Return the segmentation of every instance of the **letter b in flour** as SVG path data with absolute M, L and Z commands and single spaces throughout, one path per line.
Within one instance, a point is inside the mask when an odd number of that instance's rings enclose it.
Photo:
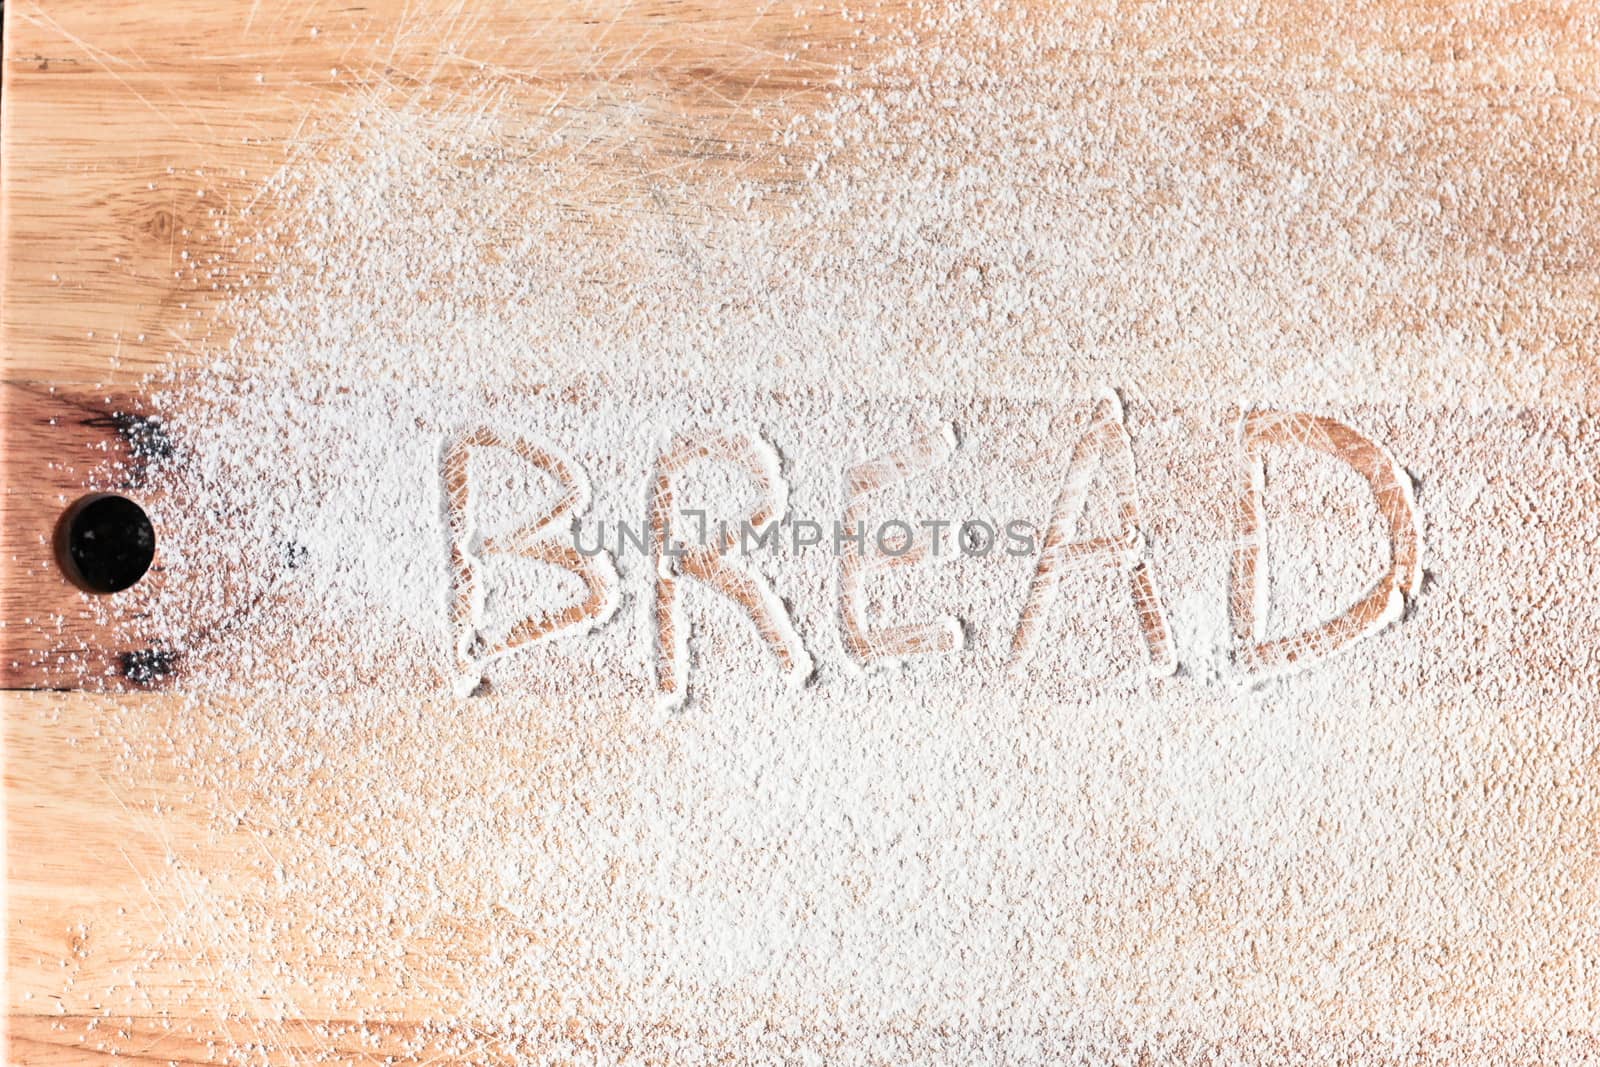
M 588 488 L 572 466 L 549 451 L 519 438 L 508 438 L 480 428 L 448 440 L 443 450 L 442 467 L 450 537 L 450 569 L 452 589 L 452 620 L 456 637 L 457 689 L 464 694 L 478 685 L 489 661 L 524 646 L 573 632 L 586 632 L 607 620 L 616 609 L 617 574 L 608 554 L 586 553 L 551 536 L 559 519 L 582 512 L 588 506 Z M 482 629 L 486 596 L 480 574 L 482 558 L 497 554 L 517 555 L 573 573 L 584 583 L 584 599 L 563 608 L 519 620 L 502 640 L 491 644 Z M 558 500 L 540 515 L 508 533 L 485 536 L 475 525 L 468 459 L 476 449 L 505 449 L 552 479 L 558 487 Z

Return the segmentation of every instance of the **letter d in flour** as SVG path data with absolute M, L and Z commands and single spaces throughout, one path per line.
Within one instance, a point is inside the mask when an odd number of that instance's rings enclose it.
M 1361 434 L 1334 419 L 1293 412 L 1258 410 L 1245 414 L 1238 430 L 1247 479 L 1237 511 L 1231 573 L 1229 606 L 1237 662 L 1249 675 L 1264 676 L 1315 662 L 1402 617 L 1406 600 L 1417 593 L 1421 577 L 1420 525 L 1409 476 L 1385 450 Z M 1391 567 L 1372 589 L 1355 604 L 1328 622 L 1296 634 L 1271 639 L 1265 635 L 1268 600 L 1268 567 L 1260 561 L 1266 535 L 1263 499 L 1266 448 L 1277 445 L 1300 445 L 1344 461 L 1369 483 L 1389 535 Z

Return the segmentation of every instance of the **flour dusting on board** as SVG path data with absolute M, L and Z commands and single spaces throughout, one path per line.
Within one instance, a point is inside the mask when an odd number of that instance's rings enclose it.
M 802 107 L 747 115 L 744 164 L 703 153 L 664 173 L 600 167 L 628 155 L 626 106 L 600 147 L 559 108 L 532 110 L 521 83 L 486 70 L 456 103 L 397 102 L 378 88 L 323 117 L 227 226 L 256 276 L 230 285 L 203 369 L 156 383 L 178 444 L 152 496 L 164 574 L 129 597 L 125 622 L 181 657 L 179 730 L 154 737 L 133 701 L 117 707 L 125 774 L 175 777 L 215 847 L 144 876 L 183 889 L 151 958 L 225 945 L 204 958 L 250 1013 L 382 1022 L 418 1005 L 466 1061 L 940 1063 L 1454 1062 L 1487 1036 L 1530 1033 L 1528 1057 L 1598 1055 L 1572 1034 L 1596 1028 L 1600 736 L 1589 573 L 1600 526 L 1599 439 L 1588 415 L 1559 405 L 1572 355 L 1528 317 L 1489 329 L 1480 316 L 1536 285 L 1509 232 L 1483 233 L 1504 177 L 1538 165 L 1517 153 L 1519 114 L 1494 115 L 1474 144 L 1442 145 L 1427 100 L 1343 95 L 1340 70 L 1310 63 L 1273 85 L 1220 75 L 1178 95 L 1132 78 L 1110 42 L 1071 38 L 1044 14 L 971 4 L 924 17 L 861 16 L 860 53 Z M 952 526 L 945 551 L 871 567 L 827 542 L 843 516 Z M 662 514 L 778 530 L 775 550 L 665 558 L 649 535 Z M 1324 416 L 1317 429 L 1259 442 L 1259 542 L 1244 525 L 1252 409 Z M 1525 210 L 1558 231 L 1586 191 L 1555 184 Z M 1267 671 L 1239 650 L 1317 628 Z M 1579 545 L 1539 545 L 1530 523 L 1556 508 Z M 994 551 L 963 550 L 969 520 L 1002 538 Z M 1069 549 L 1040 561 L 1062 501 Z M 1155 14 L 1142 47 L 1173 64 Z M 597 555 L 569 552 L 574 532 L 609 540 Z M 1004 551 L 1010 522 L 1032 529 L 1027 551 Z M 823 543 L 799 547 L 788 531 L 816 521 Z M 148 1010 L 134 966 L 125 1011 Z M 369 961 L 362 980 L 319 959 Z M 1373 617 L 1337 629 L 1370 593 Z

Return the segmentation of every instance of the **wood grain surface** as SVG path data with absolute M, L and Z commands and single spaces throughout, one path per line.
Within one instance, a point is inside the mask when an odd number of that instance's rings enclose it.
M 487 77 L 517 86 L 522 107 L 556 102 L 587 122 L 594 181 L 571 196 L 591 208 L 666 167 L 737 168 L 779 189 L 802 179 L 793 160 L 771 154 L 755 112 L 813 107 L 842 57 L 875 47 L 863 27 L 892 9 L 701 2 L 268 3 L 252 0 L 16 0 L 5 5 L 1 195 L 4 475 L 0 664 L 4 666 L 8 1063 L 456 1062 L 467 1057 L 434 1025 L 453 1016 L 449 960 L 411 942 L 402 968 L 301 947 L 297 1018 L 280 1017 L 282 974 L 255 971 L 250 938 L 298 936 L 221 913 L 175 942 L 172 915 L 202 895 L 253 907 L 285 827 L 217 824 L 217 807 L 160 758 L 178 697 L 135 633 L 105 631 L 91 599 L 64 580 L 50 553 L 52 524 L 109 456 L 125 456 L 128 492 L 139 495 L 141 450 L 150 446 L 145 381 L 226 340 L 215 310 L 246 265 L 215 222 L 249 203 L 269 215 L 294 206 L 256 201 L 262 184 L 319 116 L 384 97 L 425 102 Z M 1440 253 L 1466 272 L 1508 262 L 1498 306 L 1481 307 L 1487 331 L 1508 339 L 1534 334 L 1560 345 L 1561 358 L 1522 393 L 1533 426 L 1563 425 L 1578 456 L 1597 454 L 1589 412 L 1599 396 L 1600 166 L 1600 18 L 1589 4 L 1283 3 L 1237 12 L 1212 5 L 1074 7 L 1086 40 L 1115 42 L 1095 62 L 1177 109 L 1209 95 L 1337 95 L 1346 114 L 1384 113 L 1437 99 L 1435 135 L 1393 152 L 1418 173 L 1498 172 L 1522 188 L 1522 214 L 1500 217 L 1500 202 L 1463 200 L 1455 231 L 1473 237 Z M 1540 1063 L 1600 1056 L 1588 1037 L 1490 1028 L 1463 1036 L 1417 1035 L 1399 1043 L 1418 1062 Z M 1318 1038 L 1279 1033 L 1219 1054 L 1264 1064 L 1320 1047 Z M 1407 370 L 1441 408 L 1466 410 L 1470 397 L 1451 397 L 1446 364 Z M 342 815 L 337 782 L 318 782 L 306 807 L 333 825 Z M 357 982 L 369 1008 L 356 1019 L 320 987 Z M 149 754 L 140 780 L 119 778 L 116 756 L 130 746 Z M 1520 349 L 1509 341 L 1492 356 L 1513 383 Z M 475 1031 L 472 1058 L 493 1058 L 494 1034 Z M 226 988 L 206 981 L 222 964 L 238 971 Z M 473 952 L 478 934 L 466 929 L 449 952 Z M 1366 1038 L 1344 1034 L 1340 1047 L 1360 1056 Z M 626 152 L 606 138 L 628 121 Z M 1373 1038 L 1372 1055 L 1392 1055 L 1396 1045 Z M 1067 78 L 1089 60 L 1062 56 Z M 1551 960 L 1552 972 L 1585 964 Z

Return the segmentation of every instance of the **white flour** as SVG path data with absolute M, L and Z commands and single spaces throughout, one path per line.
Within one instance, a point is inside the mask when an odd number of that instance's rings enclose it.
M 597 148 L 561 109 L 534 116 L 509 80 L 447 107 L 352 96 L 227 223 L 254 275 L 227 291 L 214 349 L 157 390 L 182 446 L 153 503 L 167 575 L 125 601 L 159 643 L 185 653 L 170 730 L 141 726 L 138 702 L 108 708 L 129 777 L 176 777 L 216 848 L 147 875 L 152 894 L 182 894 L 150 962 L 225 944 L 210 960 L 253 1012 L 398 1018 L 419 1002 L 440 1028 L 469 1022 L 468 1058 L 508 1041 L 516 1059 L 679 1062 L 1211 1062 L 1387 1061 L 1416 1046 L 1445 1062 L 1480 1037 L 1593 1029 L 1597 1022 L 1593 829 L 1600 814 L 1591 566 L 1600 520 L 1596 438 L 1582 369 L 1538 320 L 1557 294 L 1517 234 L 1580 218 L 1579 185 L 1552 178 L 1541 199 L 1498 200 L 1495 184 L 1538 163 L 1513 150 L 1531 120 L 1512 106 L 1469 144 L 1424 101 L 1347 93 L 1334 66 L 1285 70 L 1283 85 L 1218 75 L 1185 92 L 1131 74 L 1117 40 L 1081 40 L 1035 16 L 962 10 L 859 31 L 871 63 L 843 69 L 820 111 L 755 115 L 766 170 L 706 161 L 664 173 L 626 171 L 601 195 L 596 167 L 643 145 L 650 129 L 620 117 Z M 1122 394 L 1151 562 L 1180 667 L 1153 678 L 1123 569 L 1069 572 L 1023 672 L 1005 666 L 1037 557 L 932 558 L 870 577 L 867 610 L 883 625 L 960 619 L 963 647 L 863 673 L 840 639 L 837 560 L 828 550 L 749 561 L 815 672 L 797 689 L 744 611 L 700 581 L 683 581 L 690 700 L 674 711 L 656 700 L 655 560 L 614 552 L 617 603 L 604 624 L 493 658 L 475 697 L 459 699 L 442 447 L 480 428 L 555 450 L 582 471 L 584 522 L 647 524 L 654 466 L 671 434 L 753 432 L 776 450 L 790 514 L 831 522 L 845 514 L 847 467 L 955 426 L 949 460 L 872 496 L 883 516 L 1046 521 L 1098 387 Z M 1332 415 L 1379 443 L 1417 479 L 1427 576 L 1405 619 L 1285 678 L 1252 687 L 1231 660 L 1227 583 L 1243 470 L 1235 441 L 1240 408 L 1258 404 Z M 1337 459 L 1287 448 L 1269 459 L 1266 500 L 1273 634 L 1326 622 L 1384 574 L 1388 539 L 1365 481 Z M 527 616 L 583 597 L 572 572 L 502 556 L 484 562 L 475 625 L 491 648 Z M 508 533 L 553 505 L 561 487 L 504 454 L 484 453 L 469 472 L 478 531 Z M 763 502 L 750 477 L 705 464 L 683 480 L 677 503 L 735 521 Z M 1116 532 L 1102 478 L 1079 536 Z M 1137 47 L 1166 56 L 1156 14 Z M 1525 212 L 1498 233 L 1479 229 L 1496 211 Z

